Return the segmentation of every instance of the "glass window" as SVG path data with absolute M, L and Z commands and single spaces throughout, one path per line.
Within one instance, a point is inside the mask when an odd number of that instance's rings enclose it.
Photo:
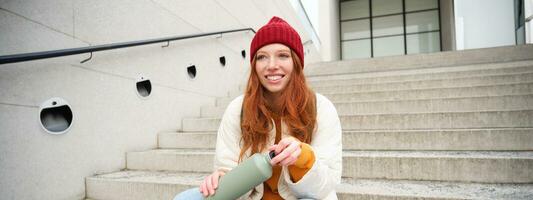
M 406 29 L 407 33 L 413 33 L 427 31 L 439 30 L 439 21 L 438 12 L 439 11 L 435 10 L 434 11 L 430 11 L 414 13 L 406 14 Z
M 373 35 L 374 37 L 379 36 L 383 36 L 399 34 L 403 34 L 403 15 L 393 15 L 395 16 L 381 17 L 373 18 Z
M 440 51 L 440 36 L 438 30 L 437 32 L 433 32 L 416 34 L 411 34 L 407 35 L 407 54 L 427 53 Z
M 440 0 L 340 0 L 339 4 L 340 8 L 341 50 L 342 59 L 350 59 L 421 53 L 438 52 L 441 47 L 439 10 L 439 4 Z M 517 37 L 521 33 L 517 32 Z
M 372 16 L 378 16 L 382 15 L 393 14 L 402 13 L 403 11 L 402 4 L 402 0 L 372 0 Z
M 362 20 L 357 20 L 353 21 L 341 22 L 342 38 L 342 40 L 358 39 L 363 38 L 370 38 L 370 24 L 369 19 L 364 19 Z
M 374 46 L 373 51 L 374 49 L 374 57 L 386 56 L 395 55 L 404 55 L 404 39 L 403 35 L 401 36 L 386 37 L 380 38 L 374 38 L 373 44 Z
M 438 0 L 405 0 L 406 12 L 422 10 L 439 8 L 438 7 Z
M 353 1 L 348 1 L 342 2 L 340 7 L 341 11 L 341 20 L 351 19 L 369 17 L 369 0 L 351 0 Z
M 370 58 L 371 56 L 370 39 L 366 39 L 364 40 L 359 40 L 342 42 L 342 59 L 346 59 L 365 58 Z

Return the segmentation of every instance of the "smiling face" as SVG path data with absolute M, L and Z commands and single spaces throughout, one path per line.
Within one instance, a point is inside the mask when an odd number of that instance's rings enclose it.
M 268 92 L 271 95 L 277 96 L 285 89 L 288 84 L 292 74 L 294 66 L 293 58 L 292 57 L 290 48 L 282 44 L 274 43 L 262 47 L 257 51 L 255 59 L 256 60 L 255 64 L 256 72 L 262 85 Z

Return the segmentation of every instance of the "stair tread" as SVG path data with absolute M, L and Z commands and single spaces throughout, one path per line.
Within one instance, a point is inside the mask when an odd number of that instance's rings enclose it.
M 364 116 L 385 115 L 410 115 L 431 114 L 450 114 L 471 113 L 487 113 L 508 112 L 533 112 L 533 109 L 510 109 L 508 110 L 492 110 L 470 111 L 450 111 L 442 112 L 444 111 L 434 112 L 424 112 L 402 113 L 379 113 L 357 114 L 351 114 L 339 115 L 339 117 L 343 117 Z M 220 120 L 223 118 L 219 117 L 199 117 L 195 118 L 186 118 L 183 120 Z
M 439 132 L 468 131 L 504 131 L 509 130 L 507 131 L 514 130 L 532 130 L 533 132 L 533 128 L 528 128 L 519 127 L 515 128 L 481 128 L 459 129 L 441 129 L 443 130 L 437 129 L 383 129 L 361 130 L 343 130 L 343 133 L 348 133 L 369 132 Z M 217 131 L 212 131 L 194 132 L 190 131 L 192 132 L 162 132 L 159 134 L 181 134 L 208 135 L 215 134 L 216 136 Z
M 420 79 L 423 80 L 431 80 L 436 77 L 448 76 L 451 77 L 462 77 L 471 76 L 475 77 L 484 76 L 498 75 L 513 74 L 519 72 L 530 72 L 533 68 L 533 60 L 525 60 L 527 61 L 522 61 L 502 63 L 460 66 L 437 68 L 413 69 L 396 70 L 376 72 L 361 72 L 342 74 L 337 74 L 313 76 L 307 76 L 310 84 L 323 81 L 336 80 L 340 80 L 361 79 L 365 80 L 372 79 L 383 79 L 413 77 L 417 76 L 420 77 L 426 76 L 426 79 Z
M 336 105 L 339 104 L 348 104 L 369 103 L 399 103 L 404 102 L 425 101 L 441 101 L 456 100 L 460 100 L 464 99 L 466 100 L 490 98 L 504 98 L 525 97 L 533 97 L 533 93 L 531 94 L 520 94 L 498 95 L 492 95 L 480 96 L 458 97 L 442 97 L 434 98 L 414 99 L 410 99 L 388 100 L 382 100 L 364 101 L 366 100 L 360 101 L 332 101 L 332 103 Z
M 367 194 L 400 197 L 414 197 L 437 198 L 464 199 L 531 199 L 533 196 L 533 184 L 488 184 L 470 183 L 452 182 L 430 181 L 387 180 L 365 179 L 359 179 L 343 178 L 342 184 L 337 187 L 337 193 L 358 194 Z
M 315 89 L 332 88 L 340 86 L 347 87 L 364 86 L 381 85 L 404 84 L 415 84 L 419 83 L 438 82 L 447 82 L 466 81 L 470 81 L 474 80 L 481 81 L 480 79 L 484 80 L 489 79 L 507 77 L 530 77 L 533 73 L 533 72 L 527 72 L 525 73 L 510 73 L 506 74 L 488 75 L 470 76 L 466 77 L 450 78 L 433 79 L 425 80 L 416 80 L 394 81 L 388 82 L 366 83 L 353 83 L 341 84 L 322 86 L 317 85 L 312 88 Z M 508 84 L 517 83 L 522 83 L 520 82 L 507 82 Z M 483 84 L 475 84 L 481 86 Z M 354 80 L 352 79 L 345 79 L 348 80 Z M 532 68 L 533 71 L 533 67 Z
M 449 87 L 434 87 L 426 88 L 404 89 L 400 89 L 378 90 L 372 90 L 357 92 L 322 92 L 319 94 L 326 95 L 344 95 L 357 94 L 376 93 L 397 92 L 416 91 L 420 92 L 421 91 L 440 90 L 451 89 L 473 89 L 487 87 L 508 86 L 525 85 L 529 85 L 533 84 L 533 82 L 521 82 L 519 83 L 502 83 L 486 85 L 471 86 Z
M 147 183 L 170 184 L 185 184 L 198 183 L 208 174 L 204 173 L 200 173 L 188 172 L 189 173 L 170 171 L 157 171 L 135 170 L 125 170 L 121 171 L 96 175 L 88 178 L 94 180 L 103 180 L 123 182 L 143 182 Z
M 343 178 L 340 185 L 337 186 L 337 193 L 341 195 L 360 194 L 371 195 L 394 196 L 402 196 L 436 198 L 448 198 L 469 199 L 473 198 L 480 199 L 494 198 L 517 199 L 527 199 L 533 197 L 533 184 L 497 184 L 475 183 L 432 181 L 389 180 L 377 179 L 361 179 Z M 88 177 L 87 179 L 94 181 L 106 181 L 135 183 L 162 184 L 168 184 L 172 185 L 177 184 L 185 185 L 189 187 L 197 187 L 208 173 L 190 173 L 163 171 L 127 170 Z
M 510 159 L 533 159 L 533 151 L 453 151 L 441 150 L 437 151 L 425 150 L 381 150 L 377 151 L 371 150 L 343 150 L 343 157 L 408 157 L 415 158 L 413 157 L 428 158 L 471 158 Z M 154 149 L 145 151 L 133 152 L 129 152 L 132 153 L 166 154 L 181 155 L 214 155 L 214 149 L 184 149 L 176 148 L 174 149 Z
M 416 99 L 418 98 L 410 99 L 405 99 L 391 100 L 387 99 L 383 100 L 330 100 L 334 105 L 345 104 L 349 104 L 372 103 L 400 103 L 404 102 L 427 101 L 438 101 L 459 100 L 482 99 L 500 98 L 529 97 L 533 97 L 533 93 L 526 93 L 522 94 L 515 94 L 493 95 L 474 96 L 458 97 L 444 97 L 428 98 L 424 98 Z M 206 106 L 202 109 L 216 109 L 220 111 L 225 111 L 227 105 L 223 106 L 218 106 L 213 105 L 209 106 Z

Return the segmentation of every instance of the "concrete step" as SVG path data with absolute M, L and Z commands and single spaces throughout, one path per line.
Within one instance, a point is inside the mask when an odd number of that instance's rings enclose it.
M 234 89 L 236 90 L 230 90 L 232 91 L 228 92 L 228 97 L 231 97 L 229 98 L 233 97 L 233 98 L 241 95 L 244 94 L 244 90 L 242 89 L 243 90 L 239 89 Z M 239 87 L 241 87 L 240 85 Z
M 398 90 L 394 91 L 375 91 L 369 92 L 347 93 L 340 93 L 322 94 L 334 102 L 343 102 L 347 101 L 352 102 L 384 101 L 424 99 L 454 98 L 467 97 L 497 96 L 512 95 L 522 95 L 533 94 L 533 82 L 528 83 L 514 84 L 500 84 L 488 86 L 464 87 L 455 87 L 435 89 Z M 229 99 L 217 99 L 217 105 L 228 105 L 230 101 Z
M 377 200 L 386 199 L 448 199 L 531 199 L 533 196 L 533 184 L 490 184 L 470 183 L 423 181 L 388 180 L 368 179 L 357 179 L 343 178 L 341 184 L 336 187 L 338 197 L 342 200 L 357 199 L 373 199 Z M 86 178 L 87 192 L 87 198 L 113 200 L 113 199 L 144 200 L 166 200 L 171 199 L 180 192 L 190 188 L 197 187 L 207 174 L 201 173 L 184 173 L 161 171 L 121 171 L 112 173 L 98 175 Z
M 522 151 L 533 150 L 533 128 L 508 128 L 506 129 L 460 129 L 438 130 L 379 130 L 357 131 L 343 131 L 343 150 L 421 150 L 468 151 Z
M 217 117 L 222 118 L 224 111 L 225 113 L 226 105 L 222 106 L 202 106 L 200 112 L 200 117 Z
M 343 131 L 343 150 L 443 150 L 460 151 L 464 150 L 479 151 L 516 151 L 533 150 L 533 128 L 509 128 L 507 129 L 462 129 L 440 130 L 382 130 L 360 131 Z M 159 148 L 176 149 L 196 149 L 201 148 L 214 150 L 216 145 L 216 132 L 180 133 L 159 133 Z
M 171 148 L 177 148 L 198 149 L 203 149 L 210 148 L 214 149 L 216 145 L 216 132 L 165 132 L 158 134 L 158 148 L 166 149 Z
M 443 181 L 476 182 L 491 183 L 531 183 L 533 180 L 533 151 L 528 151 L 506 152 L 484 151 L 343 151 L 343 177 L 376 179 L 428 180 Z
M 500 111 L 511 110 L 526 110 L 533 109 L 533 94 L 527 95 L 490 96 L 482 97 L 473 97 L 451 98 L 435 99 L 413 100 L 384 101 L 370 102 L 344 102 L 334 103 L 335 106 L 339 115 L 362 114 L 391 114 L 410 113 L 433 112 L 464 112 L 485 111 L 496 110 Z
M 414 180 L 454 181 L 471 182 L 498 183 L 533 183 L 533 151 L 500 152 L 496 151 L 343 151 L 343 177 L 360 178 L 376 178 Z M 127 168 L 135 170 L 150 170 L 155 171 L 162 170 L 186 172 L 213 172 L 213 163 L 214 151 L 210 150 L 159 149 L 141 152 L 127 152 Z
M 440 67 L 464 65 L 487 63 L 493 63 L 508 62 L 533 59 L 533 45 L 523 45 L 502 47 L 467 50 L 442 52 L 427 54 L 406 55 L 377 58 L 361 59 L 315 63 L 306 65 L 305 73 L 309 76 L 320 76 L 336 74 L 342 74 L 387 71 L 413 69 L 433 68 Z
M 423 199 L 442 200 L 487 199 L 520 199 L 523 200 L 533 198 L 533 184 L 487 184 L 471 183 L 449 182 L 425 181 L 386 180 L 372 179 L 356 179 L 344 178 L 341 185 L 336 188 L 339 199 L 344 200 L 364 199 L 381 200 L 402 200 Z
M 473 111 L 502 110 L 533 109 L 533 94 L 526 95 L 517 95 L 495 96 L 471 97 L 448 98 L 411 100 L 373 101 L 361 102 L 333 102 L 339 115 L 358 114 L 394 113 L 436 112 Z M 205 106 L 201 108 L 201 117 L 213 117 L 218 118 L 222 117 L 226 107 L 218 106 Z
M 485 86 L 501 84 L 517 84 L 531 82 L 533 79 L 533 72 L 531 73 L 500 75 L 476 77 L 472 77 L 449 79 L 428 80 L 418 81 L 399 82 L 389 83 L 367 84 L 363 84 L 336 86 L 325 86 L 314 87 L 313 90 L 319 93 L 352 93 L 356 92 L 379 91 L 404 90 L 423 89 L 433 89 L 459 87 L 468 87 Z
M 183 132 L 214 132 L 218 130 L 220 124 L 221 118 L 187 118 L 182 120 L 182 126 Z
M 515 111 L 486 111 L 464 112 L 447 112 L 425 113 L 410 113 L 388 114 L 372 114 L 350 115 L 339 116 L 343 130 L 393 130 L 416 129 L 465 129 L 488 128 L 507 128 L 511 127 L 520 128 L 526 128 L 533 127 L 533 110 L 519 110 Z M 220 124 L 220 118 L 200 118 L 194 119 L 183 119 L 183 132 L 213 132 L 217 131 Z
M 323 92 L 322 94 L 334 102 L 344 102 L 348 101 L 352 102 L 361 101 L 383 101 L 402 100 L 425 99 L 451 98 L 466 97 L 495 96 L 533 94 L 533 82 L 526 82 L 528 83 L 510 84 L 502 84 L 498 83 L 493 85 L 479 86 L 465 86 L 440 88 L 418 89 L 394 90 L 367 91 L 361 92 L 350 92 L 346 93 L 338 92 Z M 226 97 L 228 98 L 220 98 L 216 99 L 215 106 L 218 107 L 226 107 L 234 98 Z
M 501 75 L 525 73 L 531 73 L 533 69 L 533 60 L 526 61 L 521 61 L 505 63 L 494 63 L 474 65 L 453 67 L 406 70 L 380 72 L 360 73 L 337 75 L 308 77 L 307 80 L 310 85 L 315 86 L 331 86 L 340 85 L 363 84 L 389 83 L 394 82 L 416 81 L 429 80 L 448 79 L 472 77 Z
M 428 113 L 391 114 L 354 115 L 341 116 L 340 119 L 343 130 L 391 130 L 414 129 L 471 129 L 494 128 L 526 128 L 533 127 L 533 110 L 519 110 L 517 111 L 487 111 L 465 112 L 450 112 Z
M 85 179 L 86 185 L 86 197 L 91 199 L 106 200 L 171 200 L 176 194 L 189 188 L 198 186 L 201 182 L 202 178 L 206 176 L 206 174 L 183 173 L 159 171 L 135 171 L 129 170 L 127 171 L 122 171 L 88 177 Z
M 152 170 L 157 171 L 161 170 L 187 172 L 212 172 L 213 170 L 214 150 L 202 149 L 157 149 L 153 150 L 138 152 L 126 152 L 126 168 L 133 170 Z

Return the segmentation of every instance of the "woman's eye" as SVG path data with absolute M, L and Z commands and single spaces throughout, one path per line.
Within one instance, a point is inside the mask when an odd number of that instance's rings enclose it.
M 266 59 L 266 56 L 264 55 L 258 55 L 257 58 L 257 60 L 261 60 Z
M 279 57 L 284 58 L 288 58 L 291 56 L 287 54 L 280 54 Z

